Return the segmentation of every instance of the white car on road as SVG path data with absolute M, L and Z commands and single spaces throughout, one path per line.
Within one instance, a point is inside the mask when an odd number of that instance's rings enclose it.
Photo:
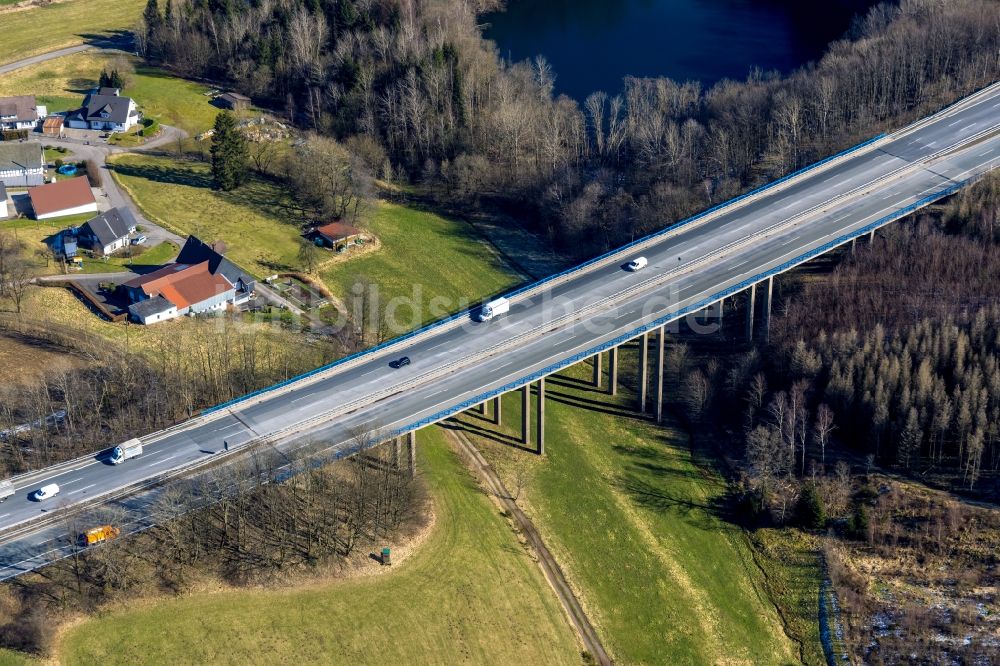
M 43 486 L 36 490 L 32 495 L 35 500 L 40 502 L 55 496 L 61 491 L 58 485 L 54 483 L 50 483 Z

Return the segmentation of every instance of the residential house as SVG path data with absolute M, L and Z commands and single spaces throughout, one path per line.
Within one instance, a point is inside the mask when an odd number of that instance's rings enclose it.
M 108 256 L 120 249 L 127 247 L 130 242 L 130 235 L 136 232 L 137 223 L 132 211 L 126 208 L 113 208 L 88 221 L 80 227 L 78 234 L 79 244 L 84 247 L 89 248 L 96 256 Z
M 44 118 L 47 113 L 46 107 L 37 105 L 34 96 L 0 97 L 0 130 L 7 130 L 34 129 L 39 119 Z
M 88 213 L 97 213 L 97 203 L 86 177 L 78 177 L 30 188 L 28 192 L 35 218 L 41 220 L 65 216 Z
M 139 123 L 141 115 L 137 109 L 134 101 L 130 98 L 117 95 L 90 94 L 86 97 L 83 107 L 68 114 L 65 120 L 65 125 L 70 128 L 100 130 L 119 132 L 127 131 Z
M 8 187 L 29 187 L 44 184 L 45 166 L 42 145 L 38 142 L 31 141 L 27 142 L 0 142 L 0 182 Z
M 338 222 L 334 222 L 315 227 L 307 234 L 307 238 L 313 241 L 316 245 L 324 247 L 335 248 L 339 244 L 360 237 L 363 231 L 349 224 Z
M 225 247 L 221 240 L 208 245 L 194 236 L 189 235 L 176 260 L 179 263 L 192 265 L 208 262 L 209 270 L 213 275 L 221 275 L 235 288 L 234 305 L 240 305 L 249 301 L 254 294 L 255 280 L 244 270 L 224 257 Z
M 234 92 L 227 92 L 215 98 L 221 107 L 235 111 L 241 111 L 245 110 L 250 106 L 251 102 L 250 98 L 241 94 Z
M 211 273 L 209 262 L 205 261 L 194 265 L 175 263 L 148 274 L 137 277 L 121 285 L 131 303 L 128 309 L 133 318 L 143 324 L 151 324 L 171 319 L 186 314 L 197 314 L 223 310 L 235 300 L 236 289 L 221 273 Z
M 116 87 L 100 87 L 96 89 L 96 94 L 104 96 L 119 96 L 121 92 L 121 89 Z
M 0 219 L 5 219 L 10 216 L 9 213 L 7 193 L 4 184 L 0 181 Z

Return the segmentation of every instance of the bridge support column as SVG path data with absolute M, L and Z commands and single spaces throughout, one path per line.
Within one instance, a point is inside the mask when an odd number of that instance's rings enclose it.
M 856 237 L 851 240 L 850 254 L 854 254 L 855 253 L 857 241 Z
M 661 423 L 663 416 L 663 399 L 664 377 L 665 345 L 666 326 L 661 326 L 658 331 L 657 335 L 656 360 L 656 386 L 654 398 L 655 402 L 655 411 L 657 423 Z
M 596 388 L 600 388 L 602 384 L 602 353 L 596 353 L 593 358 L 593 384 Z
M 401 448 L 402 444 L 401 438 L 398 437 L 393 439 L 393 455 L 392 460 L 393 468 L 398 471 L 401 468 L 402 458 Z
M 719 326 L 719 330 L 721 333 L 723 323 L 724 313 L 724 309 L 725 299 L 723 298 L 718 302 L 717 307 L 717 321 Z
M 869 245 L 873 244 L 875 237 L 875 231 L 874 229 L 869 232 Z
M 521 388 L 522 396 L 522 436 L 521 438 L 522 444 L 526 445 L 530 443 L 530 383 L 525 385 Z
M 501 399 L 501 395 L 498 395 L 493 398 L 493 423 L 498 426 L 502 425 L 501 424 L 502 418 Z
M 609 394 L 613 396 L 617 395 L 618 383 L 618 364 L 619 348 L 616 346 L 609 350 Z
M 543 376 L 538 383 L 538 392 L 537 397 L 538 401 L 537 408 L 536 433 L 537 447 L 536 451 L 538 455 L 544 455 L 544 429 L 545 419 L 544 415 L 545 401 L 545 379 Z
M 639 369 L 639 411 L 644 414 L 646 411 L 646 404 L 648 380 L 648 333 L 644 333 L 639 339 L 640 348 Z
M 769 329 L 771 312 L 773 295 L 773 275 L 766 280 L 766 290 L 764 295 L 763 318 L 763 340 L 765 344 L 769 342 Z
M 410 431 L 407 435 L 408 459 L 409 457 L 408 465 L 409 473 L 411 477 L 415 476 L 416 462 L 416 431 Z
M 747 292 L 746 332 L 746 339 L 748 342 L 753 340 L 754 313 L 756 290 L 756 284 L 750 286 Z

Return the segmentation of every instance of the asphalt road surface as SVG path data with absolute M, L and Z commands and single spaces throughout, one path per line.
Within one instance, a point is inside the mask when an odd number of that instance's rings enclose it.
M 258 437 L 270 436 L 275 449 L 287 452 L 318 441 L 334 450 L 352 448 L 360 431 L 396 432 L 449 415 L 491 395 L 575 362 L 605 345 L 715 301 L 746 283 L 805 259 L 810 252 L 863 230 L 910 205 L 926 200 L 1000 164 L 1000 87 L 995 87 L 933 118 L 677 230 L 639 250 L 590 266 L 530 299 L 513 301 L 509 315 L 484 324 L 468 320 L 417 336 L 388 353 L 375 353 L 356 362 L 219 411 L 161 436 L 147 438 L 144 456 L 113 467 L 99 456 L 72 465 L 29 475 L 16 482 L 16 495 L 0 506 L 0 565 L 0 578 L 12 576 L 65 552 L 66 524 L 25 529 L 23 522 L 65 512 L 71 504 L 178 467 L 197 464 L 222 453 L 226 441 L 232 453 Z M 43 503 L 29 501 L 28 493 L 48 481 L 60 484 L 61 496 Z M 138 495 L 114 505 L 139 521 L 150 506 Z M 650 264 L 633 274 L 621 267 L 634 254 L 643 254 Z M 405 354 L 412 364 L 397 370 L 387 364 Z

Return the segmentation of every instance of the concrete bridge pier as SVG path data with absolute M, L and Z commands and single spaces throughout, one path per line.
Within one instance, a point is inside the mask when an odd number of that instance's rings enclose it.
M 493 423 L 498 426 L 502 425 L 501 424 L 502 418 L 501 399 L 501 395 L 498 395 L 493 398 Z
M 666 326 L 661 326 L 658 331 L 657 335 L 656 358 L 656 386 L 654 398 L 655 402 L 655 406 L 656 422 L 661 424 L 663 416 L 663 399 L 664 377 L 665 345 Z
M 609 350 L 609 389 L 608 391 L 611 396 L 615 396 L 617 394 L 618 386 L 618 371 L 619 349 L 617 345 Z
M 530 394 L 531 386 L 529 382 L 521 388 L 522 398 L 522 435 L 521 440 L 522 444 L 526 445 L 530 443 Z
M 538 400 L 537 407 L 536 432 L 537 447 L 536 451 L 538 455 L 544 455 L 544 446 L 545 400 L 545 378 L 543 377 L 538 381 L 537 400 Z
M 393 469 L 398 471 L 401 467 L 402 459 L 401 446 L 402 448 L 402 441 L 400 437 L 393 438 L 393 452 L 392 461 Z
M 754 312 L 756 291 L 756 284 L 750 286 L 747 292 L 746 332 L 746 339 L 749 343 L 753 338 Z
M 763 340 L 765 344 L 769 342 L 769 328 L 773 296 L 773 285 L 774 277 L 772 276 L 766 280 L 766 290 L 764 294 L 763 315 Z
M 874 229 L 869 232 L 869 245 L 873 244 L 875 237 L 875 231 Z
M 599 352 L 593 356 L 593 378 L 592 382 L 594 387 L 599 388 L 602 386 L 602 353 Z
M 639 371 L 639 411 L 644 414 L 646 411 L 646 405 L 648 378 L 648 333 L 643 333 L 639 340 L 640 348 Z

